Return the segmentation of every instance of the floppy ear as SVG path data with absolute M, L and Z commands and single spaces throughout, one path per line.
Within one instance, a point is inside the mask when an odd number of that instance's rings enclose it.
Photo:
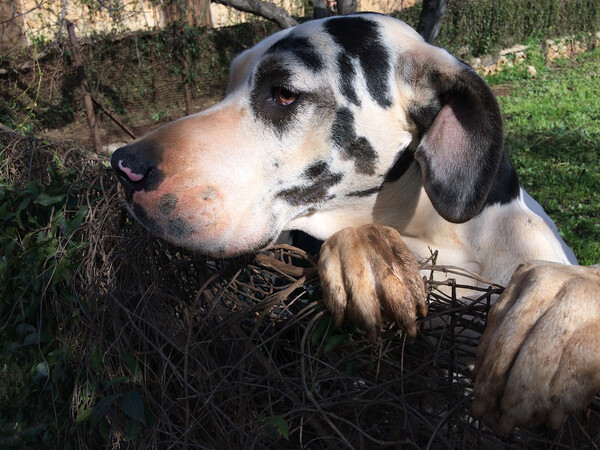
M 479 213 L 485 202 L 497 172 L 503 153 L 503 126 L 501 113 L 494 95 L 483 79 L 468 65 L 438 48 L 425 44 L 410 56 L 410 63 L 403 65 L 402 78 L 411 85 L 414 93 L 409 106 L 409 114 L 419 127 L 421 138 L 414 156 L 421 166 L 425 190 L 438 213 L 449 222 L 460 223 L 467 221 Z

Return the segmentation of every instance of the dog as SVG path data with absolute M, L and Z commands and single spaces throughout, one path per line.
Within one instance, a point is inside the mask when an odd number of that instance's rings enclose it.
M 477 417 L 499 412 L 501 429 L 548 420 L 556 426 L 567 413 L 584 408 L 600 387 L 600 360 L 597 345 L 600 334 L 600 268 L 580 267 L 543 209 L 523 190 L 503 147 L 503 124 L 500 109 L 491 90 L 472 68 L 442 49 L 427 44 L 412 28 L 400 21 L 379 14 L 360 14 L 316 20 L 274 34 L 234 59 L 225 98 L 211 109 L 174 121 L 115 151 L 111 163 L 124 188 L 129 211 L 150 231 L 174 243 L 218 258 L 258 251 L 272 245 L 283 230 L 300 230 L 325 241 L 318 261 L 324 299 L 338 324 L 347 314 L 374 339 L 384 319 L 393 320 L 414 336 L 417 315 L 426 316 L 425 291 L 416 261 L 438 251 L 437 263 L 463 267 L 495 283 L 509 285 L 490 312 L 488 325 L 477 348 L 474 411 Z

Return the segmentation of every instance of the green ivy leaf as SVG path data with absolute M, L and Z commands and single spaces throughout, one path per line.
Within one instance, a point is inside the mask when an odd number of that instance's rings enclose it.
M 68 194 L 50 195 L 46 193 L 41 193 L 34 201 L 34 203 L 39 204 L 43 206 L 50 206 L 59 203 L 65 199 L 67 195 Z
M 144 405 L 143 400 L 140 394 L 135 390 L 131 390 L 123 396 L 123 408 L 125 413 L 131 418 L 144 425 L 146 424 L 144 413 Z
M 115 394 L 103 398 L 99 400 L 97 404 L 94 406 L 90 416 L 91 422 L 94 427 L 101 421 L 108 412 L 109 409 L 112 405 L 122 394 Z
M 277 416 L 273 416 L 267 419 L 266 422 L 276 433 L 285 439 L 289 439 L 289 426 L 286 420 L 282 416 L 278 415 Z
M 90 361 L 92 369 L 95 372 L 100 372 L 102 368 L 102 356 L 100 351 L 96 348 L 92 351 L 92 352 L 90 356 Z
M 311 334 L 310 340 L 312 345 L 317 345 L 328 332 L 330 332 L 331 320 L 331 316 L 328 314 L 324 314 L 319 320 L 316 325 Z
M 337 334 L 339 335 L 334 335 L 327 338 L 325 344 L 325 351 L 327 352 L 332 350 L 338 346 L 339 345 L 348 341 L 348 336 L 345 334 Z
M 63 234 L 68 236 L 74 233 L 80 225 L 85 217 L 88 211 L 88 205 L 83 205 L 85 206 L 80 207 L 75 217 L 70 221 L 65 224 L 62 229 Z
M 75 423 L 81 423 L 86 421 L 90 419 L 92 411 L 93 411 L 94 407 L 89 407 L 80 411 L 77 415 L 76 420 L 75 418 Z
M 126 439 L 130 440 L 134 440 L 137 439 L 139 426 L 137 421 L 131 419 L 127 421 L 125 429 L 125 435 Z

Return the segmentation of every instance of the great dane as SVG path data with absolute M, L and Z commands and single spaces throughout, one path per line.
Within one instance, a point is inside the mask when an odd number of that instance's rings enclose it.
M 318 261 L 325 301 L 338 324 L 346 313 L 374 339 L 383 319 L 393 320 L 414 336 L 416 316 L 428 313 L 416 260 L 438 251 L 437 263 L 462 267 L 508 287 L 493 307 L 477 354 L 474 413 L 478 416 L 499 412 L 503 429 L 545 421 L 558 425 L 567 413 L 581 409 L 600 388 L 600 267 L 581 267 L 542 208 L 523 190 L 503 148 L 503 124 L 499 106 L 489 87 L 472 68 L 445 51 L 428 44 L 408 25 L 384 15 L 360 14 L 313 21 L 278 32 L 238 56 L 233 63 L 225 99 L 209 110 L 177 120 L 114 152 L 111 162 L 123 187 L 131 214 L 152 232 L 176 244 L 219 258 L 256 251 L 269 247 L 284 230 L 301 230 L 325 241 Z

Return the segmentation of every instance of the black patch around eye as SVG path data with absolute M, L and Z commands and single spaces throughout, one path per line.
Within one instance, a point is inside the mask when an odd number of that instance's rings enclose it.
M 380 106 L 385 108 L 390 107 L 392 103 L 389 91 L 389 80 L 390 56 L 382 42 L 380 33 L 376 22 L 359 17 L 337 17 L 326 21 L 324 25 L 325 31 L 329 33 L 337 44 L 349 55 L 358 59 L 365 77 L 369 94 Z
M 300 185 L 285 189 L 275 195 L 293 206 L 297 206 L 308 205 L 322 202 L 335 197 L 328 192 L 329 188 L 339 183 L 343 177 L 341 173 L 332 173 L 327 169 L 322 172 L 320 177 L 315 180 L 313 184 L 309 185 Z
M 254 76 L 253 87 L 250 98 L 252 111 L 256 117 L 265 122 L 274 126 L 275 130 L 280 134 L 286 130 L 292 120 L 300 98 L 289 105 L 280 105 L 274 100 L 274 86 L 286 86 L 289 82 L 292 76 L 291 72 L 272 59 L 265 59 L 259 66 Z
M 332 133 L 331 138 L 335 145 L 344 150 L 349 158 L 353 159 L 355 163 L 355 169 L 358 173 L 372 175 L 375 173 L 375 165 L 378 159 L 377 153 L 368 140 L 364 137 L 358 137 L 355 130 L 354 117 L 351 111 L 347 108 L 342 107 L 337 110 L 332 129 Z
M 323 69 L 324 65 L 322 58 L 316 50 L 314 46 L 307 38 L 289 35 L 281 39 L 271 46 L 267 52 L 268 55 L 280 51 L 290 53 L 300 60 L 306 67 L 314 72 L 317 72 Z

